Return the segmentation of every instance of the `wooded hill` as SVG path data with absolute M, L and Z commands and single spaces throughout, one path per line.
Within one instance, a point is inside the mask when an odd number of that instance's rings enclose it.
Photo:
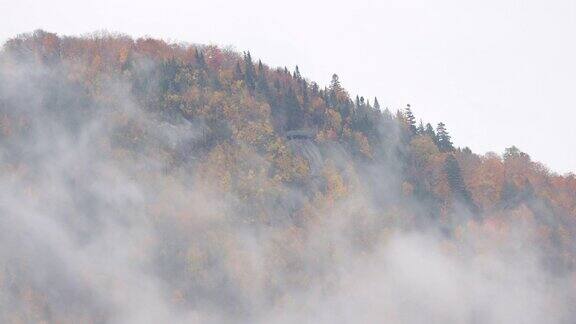
M 529 224 L 534 230 L 534 242 L 545 252 L 544 263 L 556 273 L 572 273 L 576 264 L 576 177 L 572 174 L 560 176 L 512 145 L 502 154 L 479 155 L 466 148 L 454 147 L 446 124 L 432 125 L 415 117 L 410 107 L 382 107 L 376 97 L 349 94 L 335 73 L 329 85 L 324 86 L 306 78 L 298 67 L 273 68 L 254 58 L 250 52 L 240 53 L 214 46 L 177 44 L 149 38 L 133 39 L 123 35 L 97 34 L 80 37 L 61 37 L 43 30 L 13 38 L 5 43 L 0 60 L 3 83 L 16 79 L 24 66 L 33 67 L 28 87 L 42 94 L 39 105 L 45 120 L 61 119 L 66 133 L 77 134 L 77 129 L 87 129 L 90 120 L 100 119 L 110 126 L 107 150 L 116 160 L 127 161 L 127 169 L 139 168 L 138 161 L 153 159 L 159 163 L 138 170 L 133 179 L 169 178 L 176 182 L 189 183 L 229 202 L 234 212 L 234 221 L 255 228 L 265 227 L 288 232 L 290 236 L 314 235 L 310 224 L 317 224 L 337 210 L 353 218 L 353 244 L 366 247 L 383 231 L 390 228 L 437 231 L 447 242 L 463 240 L 479 233 L 488 233 L 493 237 L 505 236 L 521 224 Z M 34 138 L 34 130 L 44 121 L 35 119 L 26 99 L 10 96 L 0 93 L 0 142 L 3 148 L 1 170 L 26 178 L 35 170 L 28 147 L 21 145 L 22 139 Z M 155 215 L 158 228 L 172 228 L 186 241 L 194 217 L 179 209 L 181 214 L 165 216 L 176 198 L 156 187 L 155 200 L 145 210 Z M 158 270 L 167 281 L 185 280 L 187 271 L 211 271 L 206 268 L 174 268 Z M 201 255 L 171 250 L 168 237 L 156 258 L 167 260 Z M 194 304 L 194 291 L 211 291 L 197 283 L 189 283 L 189 290 L 183 289 L 178 297 Z M 127 110 L 126 106 L 134 107 L 147 118 L 145 123 Z

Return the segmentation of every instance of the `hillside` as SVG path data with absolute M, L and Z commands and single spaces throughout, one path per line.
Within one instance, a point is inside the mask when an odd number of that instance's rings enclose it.
M 68 37 L 38 31 L 7 40 L 0 55 L 0 290 L 0 322 L 13 323 L 92 323 L 181 322 L 186 323 L 403 322 L 481 322 L 564 323 L 573 320 L 576 286 L 576 176 L 555 174 L 513 145 L 501 154 L 480 155 L 453 145 L 447 125 L 422 123 L 407 107 L 380 107 L 377 98 L 350 95 L 335 74 L 327 87 L 307 79 L 298 68 L 272 68 L 250 56 L 213 46 L 168 43 L 160 40 L 108 34 Z

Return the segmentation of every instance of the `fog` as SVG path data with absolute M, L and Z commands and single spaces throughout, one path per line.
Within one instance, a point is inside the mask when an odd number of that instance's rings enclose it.
M 234 192 L 220 192 L 217 187 L 219 179 L 205 180 L 199 152 L 186 149 L 202 138 L 203 121 L 167 120 L 141 107 L 123 78 L 114 74 L 101 76 L 97 93 L 87 93 L 73 77 L 76 62 L 43 64 L 5 55 L 0 60 L 0 114 L 12 122 L 0 139 L 0 322 L 8 323 L 309 323 L 569 323 L 574 321 L 574 287 L 572 274 L 546 267 L 544 251 L 536 244 L 534 222 L 510 215 L 512 229 L 504 235 L 497 230 L 481 230 L 447 235 L 434 221 L 418 219 L 405 220 L 401 210 L 393 210 L 390 203 L 400 199 L 398 165 L 393 155 L 384 164 L 368 164 L 360 170 L 343 170 L 355 183 L 343 197 L 332 204 L 315 204 L 307 188 L 279 187 L 279 200 L 266 202 L 267 215 L 259 215 Z M 316 173 L 328 167 L 342 168 L 350 158 L 338 144 L 323 148 L 310 140 L 290 143 L 292 150 L 311 162 Z M 243 163 L 256 170 L 268 163 L 254 151 Z M 295 208 L 305 208 L 313 217 L 305 220 L 292 215 Z M 143 59 L 138 67 L 146 74 L 153 63 Z M 411 200 L 413 210 L 426 210 L 426 204 Z M 475 225 L 479 230 L 491 227 L 481 222 Z M 173 151 L 187 152 L 176 160 Z

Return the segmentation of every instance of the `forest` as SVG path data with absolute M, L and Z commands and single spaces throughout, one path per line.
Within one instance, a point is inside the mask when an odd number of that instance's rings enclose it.
M 576 175 L 558 175 L 513 145 L 499 153 L 478 154 L 453 144 L 448 125 L 426 123 L 413 114 L 412 107 L 381 107 L 377 97 L 349 94 L 336 73 L 325 86 L 306 78 L 299 67 L 270 67 L 248 53 L 215 46 L 171 42 L 102 32 L 79 37 L 61 36 L 40 30 L 8 39 L 0 53 L 0 323 L 414 323 L 572 323 L 576 314 Z

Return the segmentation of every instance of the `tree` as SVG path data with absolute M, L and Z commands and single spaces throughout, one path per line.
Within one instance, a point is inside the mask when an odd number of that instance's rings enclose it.
M 520 190 L 518 188 L 513 182 L 506 181 L 503 186 L 502 190 L 500 194 L 500 200 L 499 204 L 501 208 L 512 208 L 516 207 L 519 203 Z
M 440 150 L 443 152 L 447 152 L 455 150 L 454 149 L 453 144 L 444 123 L 440 122 L 437 127 L 436 133 L 438 145 Z
M 250 52 L 246 52 L 244 56 L 244 79 L 249 90 L 253 91 L 255 88 L 256 79 L 256 75 Z
M 438 145 L 436 133 L 435 133 L 434 129 L 430 123 L 427 123 L 425 128 L 425 132 L 424 133 L 432 139 L 436 145 Z
M 380 109 L 380 105 L 376 96 L 374 99 L 374 108 L 379 111 Z
M 339 80 L 339 78 L 337 74 L 333 74 L 332 77 L 330 85 L 330 91 L 335 93 L 337 94 L 341 92 L 343 90 Z
M 301 106 L 294 89 L 290 87 L 287 92 L 285 98 L 285 108 L 287 112 L 288 116 L 287 124 L 286 126 L 288 130 L 298 129 L 304 126 L 304 112 Z
M 417 134 L 419 135 L 423 135 L 425 134 L 425 130 L 422 120 L 420 120 L 419 126 L 417 128 Z
M 517 158 L 520 159 L 524 159 L 528 161 L 530 161 L 530 156 L 527 154 L 523 152 L 515 146 L 511 146 L 513 147 L 506 148 L 503 157 L 505 161 Z
M 417 133 L 416 124 L 415 118 L 411 110 L 411 108 L 410 104 L 408 104 L 405 109 L 404 112 L 404 120 L 405 122 L 412 134 L 416 134 Z
M 298 65 L 296 65 L 293 75 L 293 77 L 297 80 L 301 80 L 301 76 Z
M 466 204 L 473 212 L 477 212 L 477 207 L 472 200 L 470 193 L 467 189 L 462 176 L 460 167 L 456 159 L 453 154 L 449 154 L 445 160 L 444 167 L 444 171 L 446 175 L 451 191 L 453 195 L 454 199 L 462 202 Z
M 203 53 L 201 52 L 196 48 L 195 51 L 195 60 L 199 67 L 202 69 L 206 68 L 206 64 Z
M 240 62 L 236 62 L 236 64 L 233 77 L 235 82 L 243 79 L 243 73 L 240 64 Z
M 260 93 L 265 95 L 266 96 L 270 95 L 269 94 L 269 89 L 268 82 L 266 76 L 266 72 L 263 65 L 261 61 L 259 60 L 258 66 L 256 86 L 256 90 Z

